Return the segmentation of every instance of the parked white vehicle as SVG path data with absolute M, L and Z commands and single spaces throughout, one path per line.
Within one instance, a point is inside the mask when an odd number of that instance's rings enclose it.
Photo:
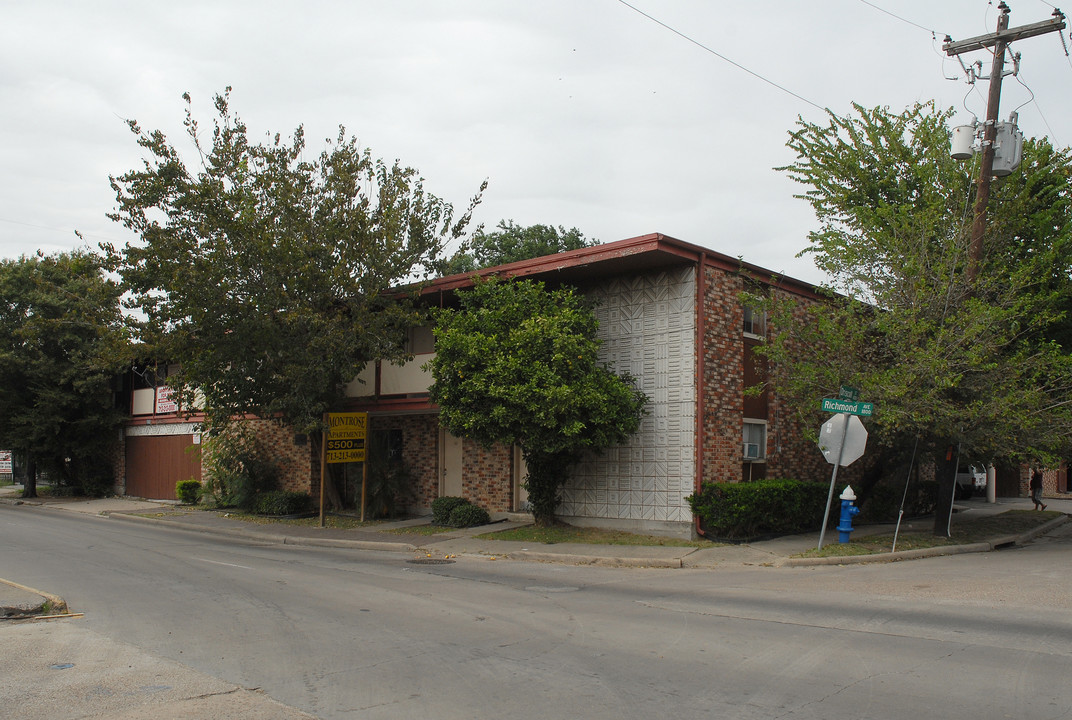
M 971 498 L 975 491 L 985 492 L 987 479 L 985 469 L 977 465 L 963 465 L 958 468 L 956 479 L 956 497 L 962 499 Z

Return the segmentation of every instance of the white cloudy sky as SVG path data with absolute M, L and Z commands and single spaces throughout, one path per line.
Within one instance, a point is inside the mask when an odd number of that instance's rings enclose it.
M 258 138 L 304 125 L 313 151 L 342 124 L 376 155 L 419 168 L 429 190 L 463 208 L 484 178 L 490 183 L 475 220 L 491 227 L 499 220 L 572 226 L 604 242 L 659 231 L 805 280 L 823 280 L 808 260 L 795 258 L 815 224 L 807 205 L 791 196 L 798 189 L 773 168 L 793 160 L 784 143 L 798 116 L 821 122 L 824 107 L 846 114 L 852 102 L 895 109 L 929 99 L 983 116 L 986 88 L 965 85 L 959 64 L 939 49 L 945 32 L 957 40 L 994 31 L 998 10 L 989 0 L 741 0 L 629 0 L 631 4 L 696 41 L 692 43 L 617 0 L 472 0 L 228 1 L 0 0 L 4 20 L 0 27 L 0 257 L 77 247 L 76 228 L 90 241 L 128 242 L 124 229 L 103 217 L 115 204 L 107 178 L 137 166 L 142 155 L 121 119 L 136 118 L 145 129 L 163 129 L 177 145 L 182 141 L 183 91 L 192 93 L 196 114 L 208 123 L 213 94 L 233 85 L 232 104 Z M 1026 135 L 1049 135 L 1058 145 L 1072 144 L 1072 68 L 1057 32 L 1013 45 L 1024 55 L 1020 80 L 1005 79 L 1001 116 L 1020 105 L 1020 124 Z M 1012 27 L 1049 19 L 1054 5 L 1040 0 L 1010 0 Z

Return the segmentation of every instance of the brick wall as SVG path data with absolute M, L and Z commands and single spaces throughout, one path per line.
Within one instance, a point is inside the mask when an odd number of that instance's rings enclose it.
M 744 290 L 743 279 L 736 274 L 709 267 L 705 269 L 706 293 L 703 311 L 704 315 L 703 371 L 704 375 L 703 464 L 703 482 L 738 482 L 742 479 L 744 398 L 744 363 L 743 310 L 738 295 Z
M 485 449 L 480 443 L 469 440 L 463 440 L 463 472 L 462 477 L 463 497 L 491 512 L 503 512 L 512 510 L 513 499 L 512 456 L 511 448 L 500 444 Z
M 740 293 L 747 289 L 743 276 L 713 268 L 706 268 L 706 283 L 704 345 L 704 482 L 739 482 L 743 477 L 742 425 L 744 417 L 745 357 L 744 319 Z M 789 403 L 772 392 L 768 392 L 766 414 L 752 419 L 767 419 L 767 455 L 763 474 L 768 478 L 785 477 L 803 480 L 823 480 L 829 473 L 829 467 L 815 443 L 807 439 L 806 430 Z M 772 295 L 794 300 L 798 317 L 803 321 L 807 306 L 817 302 L 776 289 L 770 289 Z M 816 432 L 823 419 L 817 413 L 811 435 Z M 800 353 L 815 352 L 814 348 L 800 347 Z M 756 359 L 760 362 L 766 361 L 757 354 Z
M 1052 497 L 1059 495 L 1059 480 L 1058 476 L 1059 470 L 1055 469 L 1043 469 L 1043 497 Z M 1032 470 L 1030 466 L 1024 465 L 1020 467 L 1020 481 L 1019 496 L 1031 498 L 1030 483 L 1030 479 L 1032 474 Z
M 306 436 L 297 436 L 290 427 L 274 421 L 259 419 L 247 419 L 242 421 L 260 440 L 268 456 L 279 468 L 279 489 L 300 492 L 308 492 L 317 502 L 319 498 L 319 458 L 315 456 L 313 445 Z M 211 439 L 203 448 L 203 466 L 208 467 L 211 461 Z
M 820 426 L 830 417 L 818 411 L 803 421 L 785 400 L 772 393 L 769 408 L 768 446 L 769 452 L 767 477 L 819 481 L 828 481 L 832 466 L 826 462 L 815 441 L 807 438 L 816 435 Z M 779 290 L 772 290 L 772 295 L 781 298 L 788 297 L 795 302 L 796 321 L 805 322 L 808 308 L 820 301 L 789 294 Z M 849 467 L 839 469 L 839 481 L 843 479 L 847 482 L 855 481 L 866 463 L 861 461 Z M 815 353 L 817 348 L 800 346 L 797 350 L 800 354 Z M 806 427 L 801 423 L 810 423 L 815 427 Z
M 113 490 L 115 494 L 121 496 L 125 495 L 126 487 L 126 444 L 124 431 L 118 431 L 119 439 L 113 448 L 111 458 L 113 470 Z

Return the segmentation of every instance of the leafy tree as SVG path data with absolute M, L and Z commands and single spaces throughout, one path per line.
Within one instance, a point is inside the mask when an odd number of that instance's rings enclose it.
M 467 250 L 459 251 L 444 266 L 443 274 L 459 274 L 480 269 L 587 247 L 598 244 L 596 240 L 586 238 L 576 227 L 566 230 L 563 226 L 535 225 L 524 227 L 515 224 L 513 220 L 500 220 L 495 231 L 487 233 L 480 229 L 474 232 Z
M 973 198 L 972 167 L 949 158 L 948 112 L 921 103 L 898 114 L 856 106 L 852 117 L 831 116 L 827 126 L 800 121 L 788 144 L 798 154 L 795 162 L 781 170 L 808 188 L 800 197 L 810 203 L 820 223 L 806 250 L 833 280 L 830 300 L 801 312 L 775 298 L 766 299 L 775 330 L 765 350 L 776 366 L 773 379 L 783 393 L 797 399 L 801 413 L 814 416 L 820 398 L 836 392 L 840 383 L 859 387 L 865 399 L 877 404 L 872 422 L 875 440 L 888 446 L 910 446 L 918 436 L 942 469 L 937 526 L 944 534 L 955 469 L 947 464 L 947 447 L 959 448 L 961 457 L 1031 459 L 1064 451 L 1072 435 L 1072 363 L 1066 345 L 1072 257 L 1072 158 L 1043 140 L 1027 140 L 1021 170 L 994 184 L 982 269 L 973 283 L 965 279 Z
M 340 127 L 339 136 L 315 159 L 307 159 L 304 132 L 300 125 L 291 138 L 253 144 L 247 136 L 247 125 L 229 109 L 229 92 L 216 97 L 210 145 L 206 145 L 188 95 L 185 126 L 196 153 L 196 166 L 190 168 L 160 130 L 145 134 L 134 120 L 127 123 L 150 158 L 142 168 L 111 179 L 119 207 L 109 216 L 141 236 L 121 252 L 123 276 L 146 320 L 144 336 L 161 359 L 181 364 L 174 382 L 186 407 L 201 392 L 210 420 L 218 424 L 244 412 L 283 420 L 302 433 L 318 430 L 324 412 L 342 402 L 345 387 L 371 359 L 402 360 L 406 330 L 421 319 L 409 295 L 389 289 L 427 277 L 437 267 L 443 244 L 462 235 L 481 194 L 457 220 L 451 205 L 426 191 L 416 170 L 376 160 Z
M 120 303 L 121 290 L 102 257 L 84 250 L 65 254 L 25 256 L 17 260 L 0 260 L 0 446 L 13 450 L 26 461 L 29 470 L 24 496 L 35 497 L 37 471 L 44 471 L 54 483 L 67 485 L 88 493 L 104 492 L 111 483 L 111 450 L 123 416 L 113 405 L 112 381 L 127 359 L 127 334 Z
M 497 442 L 519 445 L 528 468 L 526 484 L 537 525 L 553 525 L 555 510 L 560 501 L 558 493 L 568 478 L 569 469 L 588 451 L 598 451 L 625 441 L 637 428 L 647 402 L 646 396 L 633 386 L 631 377 L 615 375 L 596 358 L 601 342 L 596 338 L 597 322 L 586 299 L 568 286 L 550 291 L 539 281 L 480 281 L 472 290 L 459 293 L 460 308 L 441 312 L 435 332 L 437 353 L 430 365 L 434 380 L 430 398 L 440 406 L 440 423 L 453 434 L 489 444 Z

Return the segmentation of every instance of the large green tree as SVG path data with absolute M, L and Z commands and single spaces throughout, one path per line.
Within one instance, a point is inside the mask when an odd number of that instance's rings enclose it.
M 343 401 L 345 387 L 369 360 L 404 358 L 406 329 L 422 320 L 409 295 L 391 289 L 426 278 L 438 270 L 443 245 L 462 236 L 480 193 L 458 218 L 449 203 L 427 192 L 416 170 L 376 159 L 343 131 L 317 156 L 309 157 L 301 126 L 288 138 L 252 143 L 245 123 L 230 110 L 227 93 L 215 97 L 216 116 L 207 134 L 193 116 L 188 94 L 185 127 L 195 152 L 191 167 L 160 131 L 145 133 L 134 120 L 128 123 L 148 157 L 143 167 L 111 179 L 119 205 L 111 217 L 140 236 L 121 251 L 123 277 L 146 321 L 143 336 L 160 359 L 179 364 L 181 372 L 172 379 L 187 406 L 199 392 L 211 419 L 220 422 L 242 413 L 281 419 L 303 433 L 320 428 L 323 413 Z
M 942 468 L 950 447 L 958 448 L 961 458 L 1030 460 L 1066 451 L 1072 438 L 1072 365 L 1066 345 L 1072 254 L 1072 161 L 1067 150 L 1056 150 L 1046 140 L 1028 139 L 1020 171 L 995 182 L 990 203 L 990 218 L 979 276 L 972 282 L 966 276 L 975 166 L 949 158 L 949 112 L 927 103 L 896 113 L 857 106 L 850 117 L 831 116 L 826 125 L 800 121 L 788 144 L 798 157 L 783 171 L 807 188 L 800 196 L 811 204 L 819 223 L 805 251 L 832 279 L 830 300 L 803 313 L 787 304 L 768 301 L 774 332 L 765 350 L 776 367 L 771 379 L 809 415 L 842 384 L 855 386 L 877 407 L 871 422 L 876 442 L 911 447 L 917 436 Z M 954 467 L 941 472 L 939 518 L 951 498 Z
M 36 471 L 45 471 L 51 481 L 91 493 L 104 492 L 111 486 L 111 454 L 117 429 L 124 418 L 114 404 L 113 381 L 128 358 L 128 334 L 120 303 L 121 290 L 102 257 L 87 250 L 61 254 L 25 256 L 17 260 L 0 260 L 0 447 L 13 450 L 29 469 L 24 496 L 36 497 Z
M 548 290 L 540 281 L 480 281 L 472 290 L 459 293 L 460 307 L 441 311 L 435 331 L 436 355 L 430 365 L 434 380 L 430 398 L 440 406 L 440 424 L 453 434 L 486 443 L 518 444 L 528 468 L 526 486 L 536 522 L 545 526 L 553 524 L 560 491 L 572 467 L 584 454 L 620 444 L 636 431 L 648 400 L 628 376 L 615 375 L 598 358 L 597 321 L 587 300 L 571 287 Z
M 587 247 L 598 244 L 596 240 L 587 238 L 575 227 L 569 229 L 539 224 L 528 226 L 519 226 L 512 220 L 500 220 L 495 231 L 487 232 L 481 228 L 475 231 L 465 249 L 453 255 L 444 267 L 443 274 L 465 273 L 480 269 Z

